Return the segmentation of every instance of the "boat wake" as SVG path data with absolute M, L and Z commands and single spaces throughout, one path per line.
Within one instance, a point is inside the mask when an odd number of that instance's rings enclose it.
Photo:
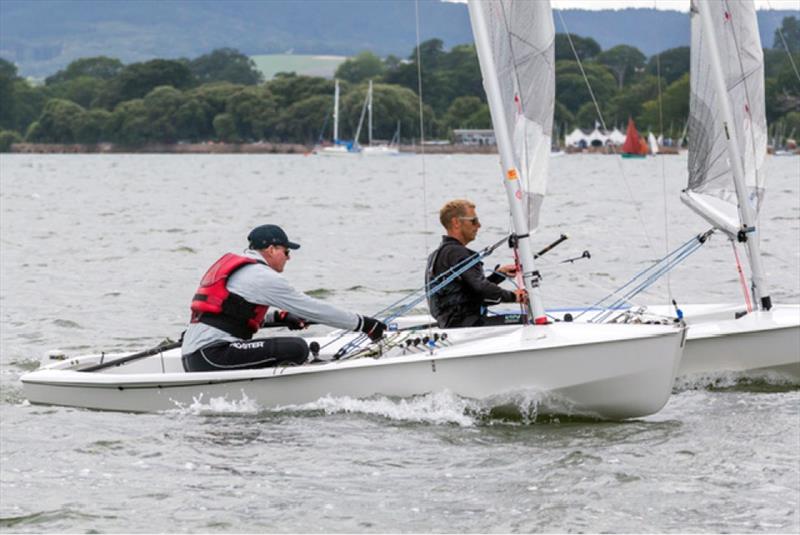
M 764 372 L 757 374 L 752 371 L 742 372 L 728 372 L 714 372 L 681 376 L 676 379 L 673 389 L 673 393 L 691 390 L 730 391 L 753 392 L 765 393 L 772 392 L 782 392 L 800 390 L 800 385 L 796 380 L 776 372 Z
M 392 398 L 384 396 L 376 396 L 364 399 L 345 397 L 333 397 L 327 396 L 314 402 L 301 405 L 283 407 L 280 411 L 321 411 L 327 415 L 346 413 L 377 416 L 393 421 L 423 423 L 438 425 L 454 424 L 464 427 L 476 426 L 475 418 L 471 415 L 475 401 L 445 391 L 406 398 Z
M 378 396 L 363 399 L 359 398 L 327 396 L 313 402 L 270 409 L 261 407 L 243 392 L 240 399 L 221 397 L 205 399 L 199 398 L 187 405 L 176 403 L 176 409 L 169 411 L 201 416 L 290 414 L 309 417 L 343 414 L 348 414 L 378 417 L 389 421 L 468 427 L 494 425 L 525 425 L 570 422 L 588 422 L 600 420 L 592 415 L 576 413 L 571 403 L 552 394 L 530 391 L 515 392 L 480 400 L 465 398 L 448 391 L 444 391 L 405 398 Z
M 242 390 L 240 399 L 229 399 L 228 396 L 220 397 L 211 397 L 205 400 L 202 394 L 192 400 L 192 404 L 183 404 L 179 402 L 175 402 L 176 408 L 166 412 L 176 412 L 186 414 L 205 416 L 234 415 L 254 415 L 263 412 L 256 401 L 251 399 Z

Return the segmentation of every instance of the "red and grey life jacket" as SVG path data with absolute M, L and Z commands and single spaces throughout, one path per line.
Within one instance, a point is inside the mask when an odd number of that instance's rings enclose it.
M 228 278 L 236 271 L 244 266 L 257 263 L 266 264 L 256 259 L 227 253 L 214 263 L 204 275 L 191 303 L 191 323 L 203 323 L 222 330 L 236 337 L 249 340 L 260 328 L 268 309 L 267 305 L 260 305 L 249 302 L 239 295 L 229 292 L 226 286 Z

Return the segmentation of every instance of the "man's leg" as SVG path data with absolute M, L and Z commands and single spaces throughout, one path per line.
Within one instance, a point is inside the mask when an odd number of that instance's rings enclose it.
M 271 367 L 285 363 L 301 364 L 305 362 L 308 356 L 309 350 L 308 346 L 304 339 L 297 337 L 270 337 L 272 338 L 259 339 L 215 345 L 201 349 L 184 357 L 184 368 L 188 371 L 217 371 Z

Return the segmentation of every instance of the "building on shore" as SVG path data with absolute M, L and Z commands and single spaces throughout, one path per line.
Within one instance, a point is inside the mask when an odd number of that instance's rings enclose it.
M 453 129 L 454 144 L 469 145 L 496 145 L 496 141 L 493 129 Z

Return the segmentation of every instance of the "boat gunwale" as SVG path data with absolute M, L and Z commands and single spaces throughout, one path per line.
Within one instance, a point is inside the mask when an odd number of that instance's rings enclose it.
M 596 345 L 635 341 L 641 341 L 673 336 L 681 337 L 683 329 L 675 328 L 658 333 L 653 333 L 643 336 L 594 341 L 588 340 L 583 342 L 488 353 L 457 354 L 440 356 L 428 354 L 400 355 L 382 358 L 366 357 L 351 360 L 331 361 L 307 365 L 209 372 L 179 372 L 157 373 L 116 374 L 89 372 L 69 369 L 45 369 L 35 370 L 24 375 L 19 380 L 24 384 L 46 386 L 111 389 L 162 389 L 267 380 L 283 376 L 300 376 L 315 373 L 330 372 L 382 366 L 393 366 L 451 360 L 489 357 L 493 358 L 513 356 L 523 351 L 562 350 L 573 347 L 591 344 Z M 183 377 L 187 375 L 197 375 L 197 377 L 178 382 L 171 381 L 164 385 L 164 378 Z M 103 377 L 104 381 L 99 383 L 93 380 L 81 381 L 68 381 L 70 377 L 81 377 L 92 378 Z M 233 372 L 242 376 L 217 378 L 218 374 L 233 374 Z M 35 375 L 47 375 L 52 377 L 45 379 L 37 379 Z M 162 381 L 152 381 L 151 376 L 158 376 Z

